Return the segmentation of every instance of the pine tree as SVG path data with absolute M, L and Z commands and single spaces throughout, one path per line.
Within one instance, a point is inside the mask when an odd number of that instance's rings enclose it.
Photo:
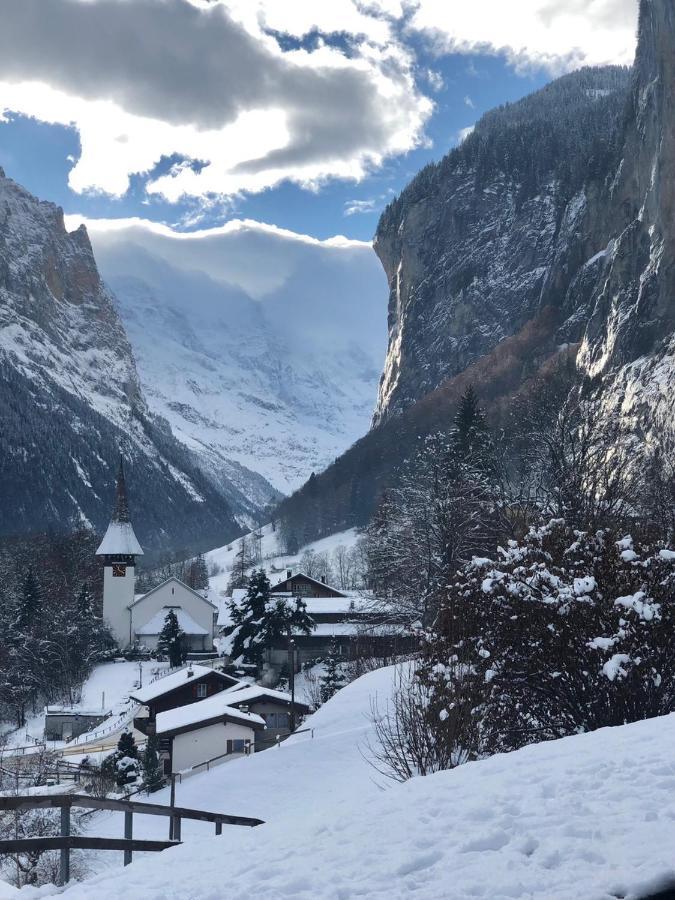
M 143 780 L 148 794 L 158 790 L 163 786 L 164 780 L 161 770 L 158 750 L 159 744 L 156 735 L 150 735 L 148 738 L 145 751 L 143 755 Z
M 170 609 L 167 615 L 161 632 L 158 637 L 158 650 L 169 657 L 170 667 L 176 667 L 181 665 L 184 661 L 186 656 L 184 646 L 184 633 L 180 627 L 174 610 Z
M 346 684 L 345 678 L 340 668 L 340 662 L 335 643 L 333 640 L 326 663 L 326 667 L 324 675 L 320 677 L 320 695 L 322 703 L 326 702 Z
M 249 580 L 246 595 L 241 603 L 231 602 L 229 608 L 231 624 L 224 632 L 225 636 L 234 635 L 231 654 L 234 659 L 242 659 L 261 668 L 265 649 L 278 644 L 292 633 L 299 633 L 309 634 L 315 625 L 306 612 L 306 606 L 300 598 L 275 597 L 270 591 L 270 582 L 263 568 L 253 572 Z
M 42 607 L 40 586 L 32 568 L 29 568 L 23 581 L 21 594 L 17 611 L 16 627 L 20 629 L 29 629 L 37 625 L 40 617 Z

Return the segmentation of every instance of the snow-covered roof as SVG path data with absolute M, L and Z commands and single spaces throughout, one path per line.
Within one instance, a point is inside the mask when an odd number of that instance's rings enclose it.
M 222 693 L 231 705 L 246 703 L 252 703 L 258 700 L 266 699 L 289 705 L 293 702 L 291 695 L 285 692 L 275 690 L 259 685 L 250 685 L 240 682 L 240 684 L 233 686 Z M 306 705 L 296 699 L 295 705 L 299 707 L 310 708 Z
M 218 607 L 217 601 L 218 597 L 217 592 L 210 589 L 203 591 L 195 590 L 176 577 L 172 576 L 167 579 L 144 594 L 135 595 L 133 603 L 129 606 L 134 606 L 146 598 L 163 588 L 170 583 L 174 583 L 210 605 L 215 609 Z
M 247 725 L 253 728 L 265 728 L 265 720 L 256 714 L 243 712 L 229 705 L 233 702 L 233 696 L 224 691 L 202 700 L 173 709 L 158 713 L 156 719 L 156 731 L 158 735 L 183 729 L 202 726 L 210 722 L 224 719 Z
M 175 613 L 179 626 L 186 635 L 204 636 L 209 634 L 209 631 L 197 623 L 186 610 L 179 606 L 167 606 L 158 611 L 148 622 L 134 629 L 137 636 L 149 636 L 158 635 L 162 630 L 164 626 L 167 615 L 170 609 Z
M 109 525 L 103 539 L 96 552 L 96 555 L 118 555 L 122 556 L 135 555 L 139 556 L 143 555 L 143 551 L 136 537 L 132 526 L 130 522 L 120 522 L 112 521 Z
M 130 696 L 140 703 L 145 704 L 163 695 L 179 688 L 185 684 L 194 682 L 210 674 L 214 674 L 229 683 L 233 681 L 231 677 L 209 667 L 198 665 L 193 665 L 181 669 L 166 676 L 162 677 L 140 689 L 131 692 Z M 193 675 L 188 678 L 188 673 L 191 669 Z
M 272 585 L 271 590 L 272 592 L 277 593 L 277 588 L 289 581 L 299 578 L 303 578 L 309 581 L 318 587 L 333 591 L 337 597 L 342 597 L 346 596 L 344 592 L 330 585 L 325 582 L 308 575 L 301 571 L 297 571 L 288 576 L 288 574 L 274 585 Z

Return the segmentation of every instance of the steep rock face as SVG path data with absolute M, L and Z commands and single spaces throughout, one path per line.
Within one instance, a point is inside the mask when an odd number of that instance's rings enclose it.
M 67 527 L 70 521 L 86 521 L 101 529 L 107 522 L 119 447 L 126 453 L 138 536 L 148 549 L 193 548 L 236 534 L 238 527 L 223 496 L 213 488 L 178 444 L 164 421 L 150 416 L 140 388 L 132 351 L 110 294 L 101 281 L 85 228 L 67 233 L 61 210 L 52 204 L 39 201 L 0 172 L 0 464 L 0 535 Z
M 579 356 L 580 366 L 596 385 L 597 395 L 606 414 L 619 416 L 627 433 L 641 440 L 661 443 L 673 440 L 675 407 L 675 7 L 667 0 L 643 0 L 640 12 L 639 38 L 622 159 L 605 200 L 615 222 L 619 224 L 593 295 L 594 306 Z
M 595 208 L 609 170 L 617 159 L 629 76 L 628 70 L 611 68 L 581 70 L 558 80 L 529 98 L 486 114 L 462 146 L 450 153 L 441 163 L 427 167 L 387 209 L 379 222 L 375 244 L 390 284 L 388 355 L 380 386 L 375 425 L 392 413 L 398 413 L 493 349 L 504 338 L 515 333 L 545 305 L 560 310 L 560 341 L 578 341 L 582 334 L 593 281 L 583 267 L 594 266 L 607 243 L 605 223 Z M 577 273 L 580 281 L 570 294 L 569 289 Z

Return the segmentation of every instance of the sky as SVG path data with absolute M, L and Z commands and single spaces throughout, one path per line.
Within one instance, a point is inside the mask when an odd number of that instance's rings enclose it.
M 236 220 L 251 220 L 322 240 L 338 235 L 360 241 L 371 241 L 380 212 L 422 166 L 445 155 L 487 110 L 530 93 L 557 76 L 585 64 L 632 63 L 638 8 L 633 0 L 329 0 L 0 0 L 0 164 L 10 176 L 40 197 L 59 203 L 69 215 L 91 220 L 139 219 L 197 233 Z

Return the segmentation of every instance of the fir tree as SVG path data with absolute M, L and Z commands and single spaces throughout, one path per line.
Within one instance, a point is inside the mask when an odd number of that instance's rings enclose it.
M 246 595 L 241 603 L 231 602 L 229 608 L 231 624 L 223 633 L 227 636 L 234 635 L 231 654 L 234 659 L 242 658 L 246 662 L 261 667 L 265 649 L 279 643 L 293 632 L 310 633 L 314 623 L 307 614 L 304 602 L 299 598 L 294 598 L 290 601 L 286 598 L 273 596 L 270 591 L 270 583 L 263 568 L 253 572 L 249 580 Z
M 161 770 L 158 749 L 159 744 L 156 735 L 149 735 L 145 751 L 143 755 L 143 779 L 147 793 L 152 793 L 158 790 L 163 786 L 164 780 Z
M 326 663 L 325 673 L 320 678 L 320 695 L 322 703 L 326 702 L 347 683 L 340 667 L 340 662 L 335 643 L 333 640 Z
M 41 593 L 39 584 L 32 568 L 29 568 L 23 581 L 21 594 L 18 607 L 16 624 L 18 629 L 29 629 L 34 627 L 38 623 L 41 611 Z
M 139 773 L 139 767 L 138 750 L 132 733 L 124 731 L 119 739 L 116 751 L 106 758 L 101 767 L 102 771 L 115 779 L 116 784 L 121 787 L 136 781 Z
M 180 627 L 174 610 L 170 609 L 167 615 L 161 632 L 158 637 L 158 650 L 168 656 L 171 668 L 179 666 L 184 662 L 186 654 L 184 648 L 184 633 Z

